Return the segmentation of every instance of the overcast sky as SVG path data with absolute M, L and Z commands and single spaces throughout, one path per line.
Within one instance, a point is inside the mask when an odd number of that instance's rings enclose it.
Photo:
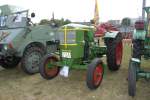
M 53 11 L 55 14 L 55 18 L 62 18 L 69 19 L 72 21 L 88 21 L 93 18 L 94 12 L 95 0 L 0 0 L 0 5 L 7 4 L 15 5 L 28 9 L 30 9 L 30 12 L 34 12 L 36 13 L 36 17 L 33 20 L 37 22 L 41 19 L 50 19 Z M 121 19 L 125 17 L 128 17 L 135 18 L 142 15 L 141 14 L 142 0 L 98 0 L 99 4 L 99 11 L 100 21 L 106 21 L 112 19 Z M 150 6 L 150 0 L 147 0 L 147 6 Z

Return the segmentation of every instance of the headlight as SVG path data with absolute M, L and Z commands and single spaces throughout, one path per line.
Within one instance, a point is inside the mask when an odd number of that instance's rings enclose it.
M 7 44 L 6 46 L 5 44 L 3 48 L 5 49 L 3 50 L 5 50 L 9 49 L 8 48 Z
M 71 52 L 62 52 L 62 57 L 65 58 L 71 58 Z

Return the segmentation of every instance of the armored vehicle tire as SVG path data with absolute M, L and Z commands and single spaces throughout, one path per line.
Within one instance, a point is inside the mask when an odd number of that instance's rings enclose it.
M 107 54 L 106 52 L 107 58 L 107 63 L 109 70 L 114 71 L 118 70 L 120 68 L 122 60 L 123 51 L 122 36 L 120 32 L 119 34 L 117 34 L 116 38 L 107 38 L 105 39 L 105 43 L 107 47 Z
M 20 58 L 16 57 L 14 57 L 10 59 L 2 62 L 0 63 L 1 67 L 5 68 L 6 69 L 10 69 L 16 67 L 20 61 Z
M 42 61 L 40 67 L 40 73 L 43 78 L 47 79 L 51 79 L 55 78 L 58 74 L 60 70 L 61 69 L 57 66 L 50 64 L 53 63 L 53 64 L 58 61 L 58 58 L 52 55 L 48 54 L 49 55 L 45 55 L 41 61 Z
M 23 56 L 21 63 L 21 66 L 24 72 L 26 72 L 28 74 L 34 74 L 39 72 L 39 68 L 42 56 L 43 57 L 45 53 L 45 52 L 44 48 L 43 48 L 36 46 L 32 46 L 28 48 L 27 48 L 24 53 Z
M 129 96 L 135 96 L 136 88 L 136 67 L 137 67 L 135 63 L 135 62 L 130 61 L 129 65 L 128 74 L 128 92 Z
M 97 89 L 100 85 L 102 81 L 104 72 L 104 68 L 102 62 L 99 58 L 95 58 L 88 66 L 87 73 L 87 77 L 86 81 L 88 88 L 92 90 Z

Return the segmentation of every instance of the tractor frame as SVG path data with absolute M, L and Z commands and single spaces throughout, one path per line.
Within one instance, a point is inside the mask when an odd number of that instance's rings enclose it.
M 43 78 L 47 79 L 51 79 L 57 76 L 59 72 L 62 76 L 68 77 L 68 73 L 69 69 L 87 69 L 86 83 L 87 83 L 88 88 L 92 90 L 98 88 L 102 81 L 104 73 L 104 69 L 105 64 L 104 63 L 101 59 L 103 56 L 107 54 L 108 50 L 106 46 L 102 46 L 99 44 L 99 40 L 95 38 L 93 32 L 94 34 L 95 30 L 94 27 L 76 24 L 69 24 L 64 26 L 59 29 L 59 36 L 58 51 L 54 53 L 49 54 L 49 53 L 44 57 L 41 63 L 40 69 L 40 73 Z M 116 50 L 120 50 L 121 53 L 117 53 L 120 54 L 115 56 L 118 57 L 120 61 L 118 64 L 116 60 L 118 59 L 114 59 L 109 63 L 113 63 L 114 60 L 116 65 L 116 63 L 117 63 L 119 68 L 121 62 L 122 56 L 122 45 L 114 45 L 111 49 L 116 51 L 114 52 L 119 52 Z M 105 36 L 107 38 L 105 42 L 108 42 L 108 39 L 115 43 L 116 43 L 116 41 L 114 42 L 112 37 L 112 35 L 115 39 L 117 34 L 116 32 L 109 33 L 111 34 L 111 37 L 110 38 L 107 31 Z M 121 43 L 121 38 L 118 43 L 118 44 Z M 111 65 L 110 68 L 113 67 L 114 64 Z M 117 70 L 119 69 L 115 69 L 113 70 Z M 115 46 L 118 46 L 118 48 L 116 47 Z M 120 48 L 121 48 L 121 49 L 117 49 Z

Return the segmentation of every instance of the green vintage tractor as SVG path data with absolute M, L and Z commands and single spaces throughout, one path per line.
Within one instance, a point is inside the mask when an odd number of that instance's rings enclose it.
M 144 57 L 145 61 L 146 60 L 150 59 L 150 7 L 146 7 L 144 8 L 147 13 L 147 18 L 146 23 L 144 20 L 140 20 L 136 21 L 135 26 L 135 30 L 133 36 L 133 48 L 132 57 L 129 64 L 128 75 L 128 92 L 130 96 L 135 96 L 136 92 L 136 81 L 138 81 L 140 77 L 141 78 L 146 78 L 144 79 L 149 80 L 150 78 L 150 72 L 146 71 L 145 72 L 142 68 L 141 70 L 141 57 Z
M 58 74 L 62 75 L 66 77 L 68 76 L 69 69 L 87 69 L 86 83 L 87 83 L 88 88 L 92 90 L 98 88 L 102 81 L 104 73 L 104 63 L 101 58 L 105 55 L 107 55 L 107 60 L 108 66 L 111 71 L 115 71 L 118 70 L 121 64 L 122 56 L 122 38 L 121 34 L 117 31 L 108 31 L 105 26 L 109 26 L 107 25 L 101 25 L 97 27 L 96 35 L 95 33 L 94 35 L 95 31 L 94 27 L 86 26 L 87 25 L 73 24 L 69 24 L 64 26 L 59 29 L 59 38 L 58 51 L 53 53 L 48 53 L 43 57 L 40 68 L 40 73 L 43 78 L 47 79 L 51 79 L 55 78 Z M 99 39 L 96 39 L 95 36 L 100 37 L 98 36 L 103 36 L 106 46 L 100 45 L 99 43 Z
M 28 10 L 24 10 L 19 7 L 8 5 L 2 5 L 4 6 L 0 6 L 0 65 L 5 68 L 7 69 L 15 67 L 21 60 L 21 66 L 24 71 L 29 74 L 33 74 L 39 72 L 39 67 L 40 61 L 42 57 L 46 52 L 47 51 L 51 52 L 55 52 L 57 49 L 55 40 L 57 40 L 57 28 L 53 28 L 49 26 L 51 25 L 37 25 L 33 24 L 29 15 L 29 11 Z M 31 17 L 35 17 L 35 14 L 33 13 L 32 12 Z M 48 45 L 49 47 L 47 48 L 46 46 Z

